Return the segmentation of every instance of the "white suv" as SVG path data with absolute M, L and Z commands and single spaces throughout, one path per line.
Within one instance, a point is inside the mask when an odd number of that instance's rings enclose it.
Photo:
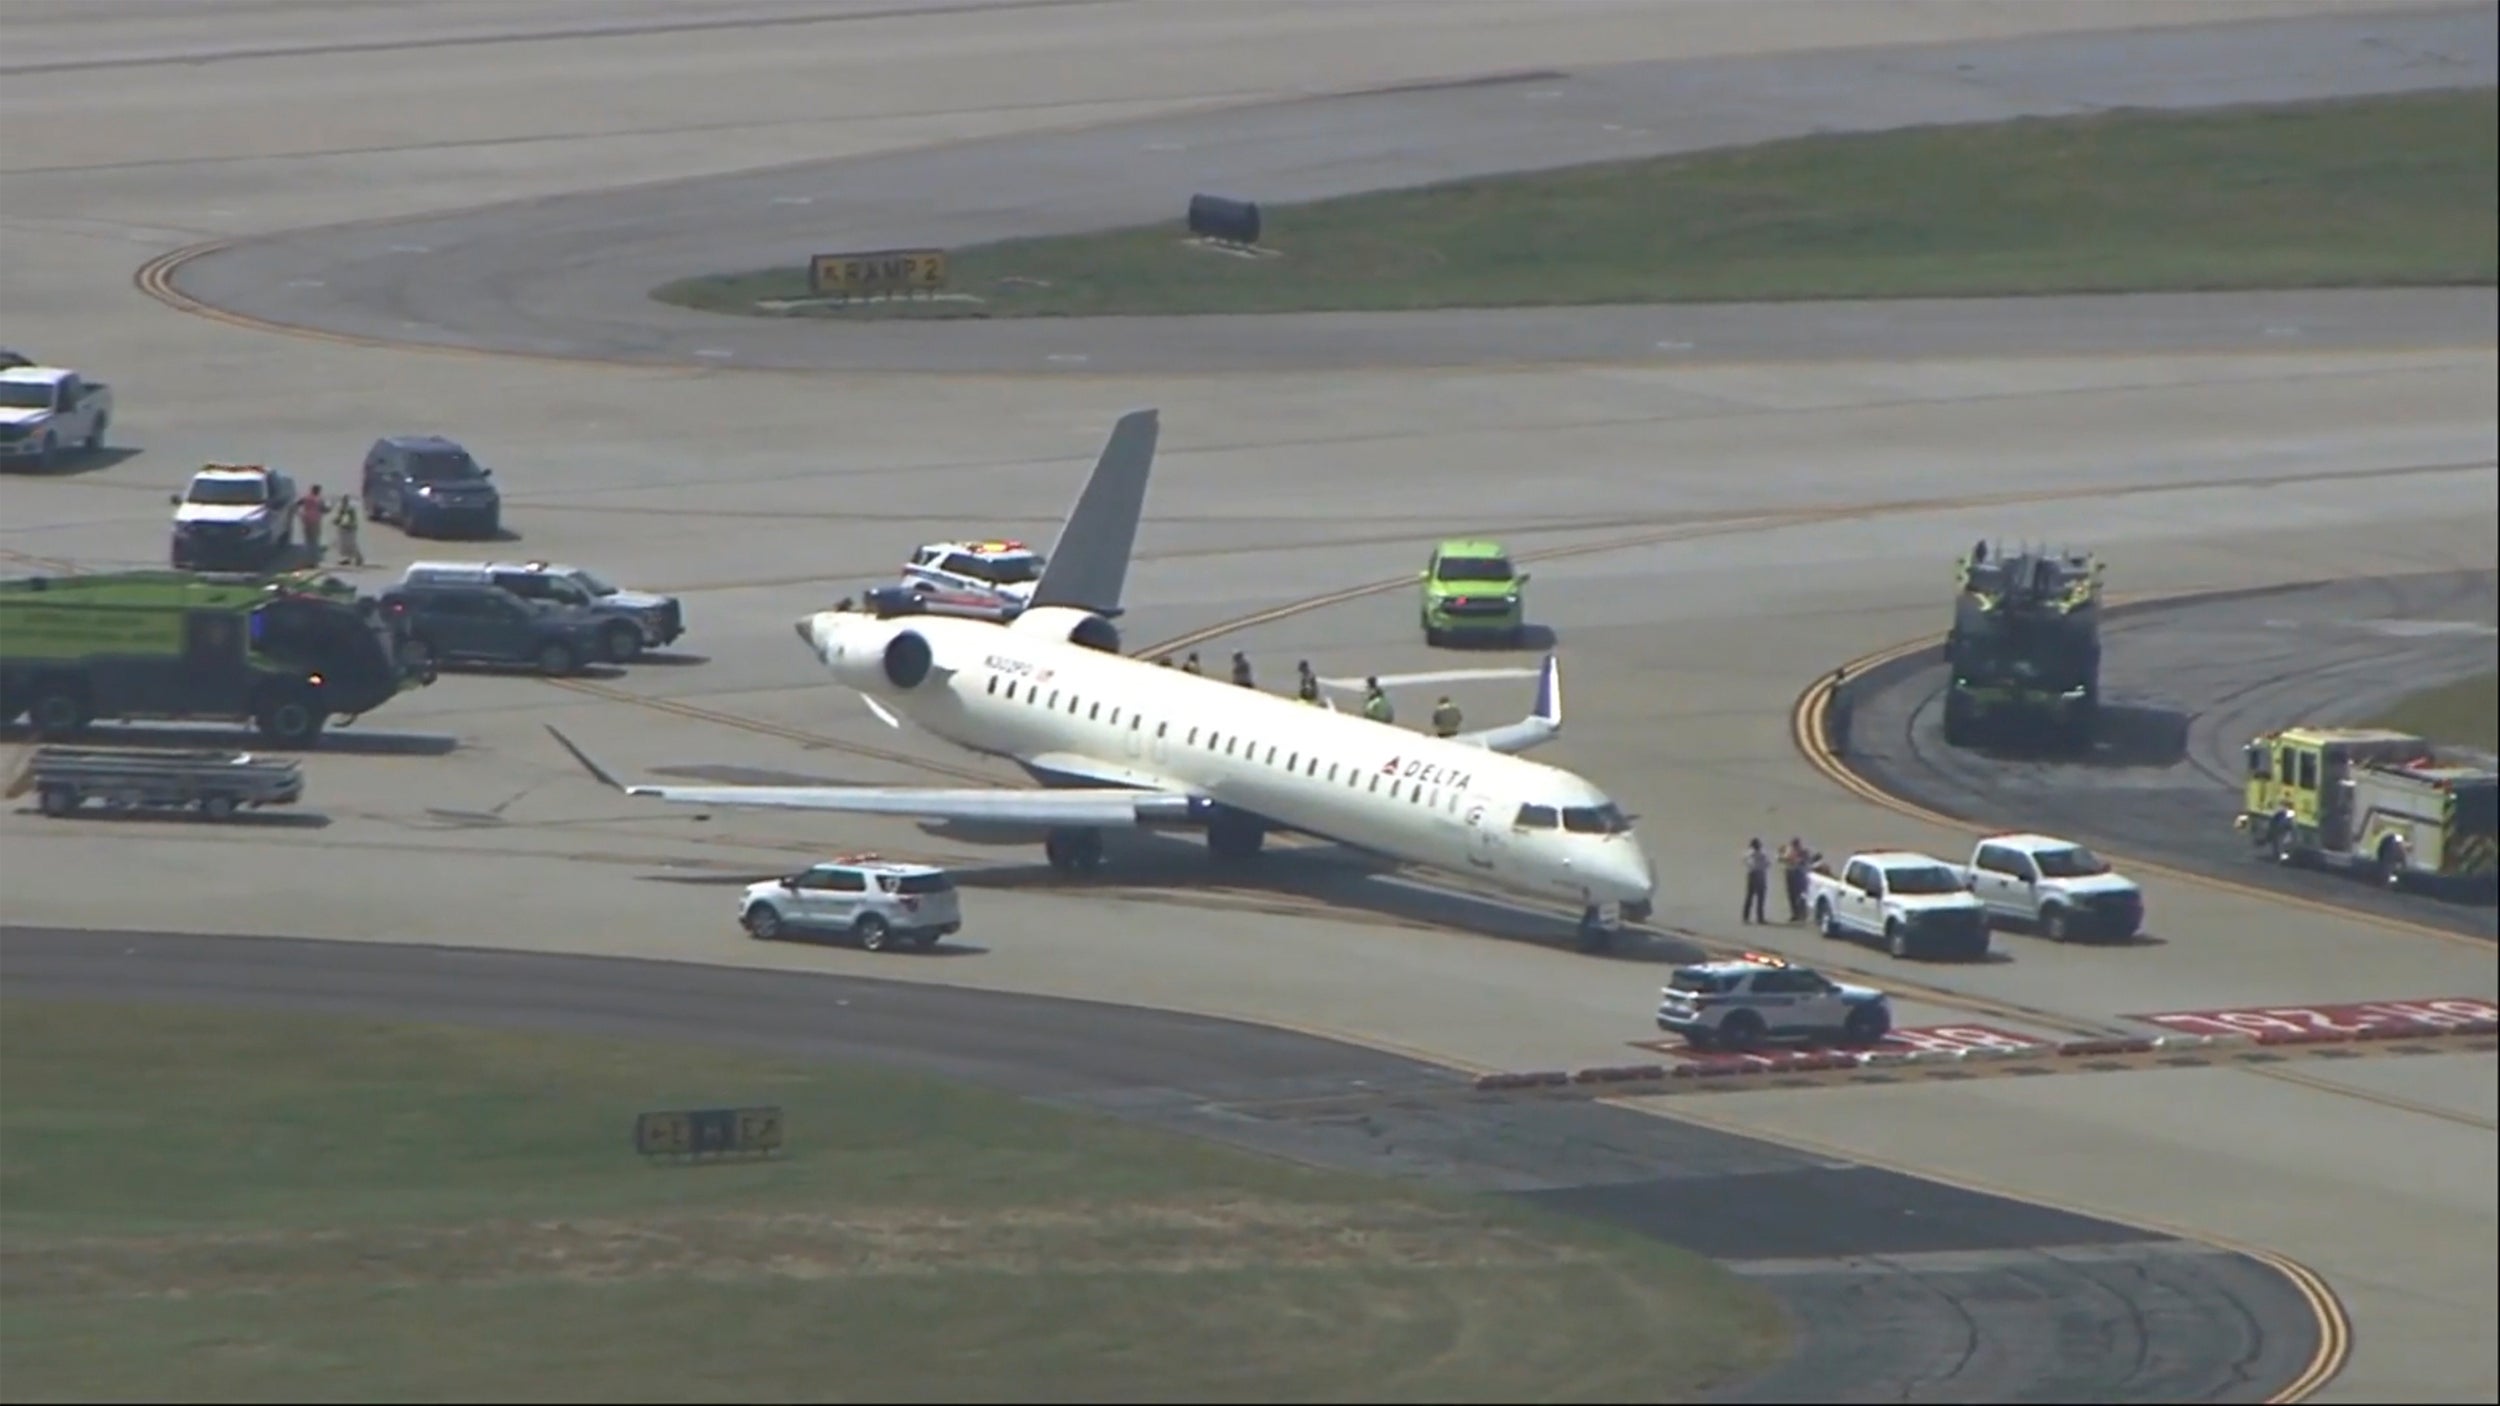
M 748 886 L 739 897 L 739 922 L 754 939 L 771 940 L 798 933 L 842 934 L 853 937 L 868 951 L 882 951 L 897 941 L 924 951 L 961 927 L 958 893 L 946 871 L 927 865 L 885 862 L 870 854 L 830 860 L 785 877 Z
M 1850 1044 L 1874 1044 L 1892 1029 L 1888 999 L 1881 991 L 1834 982 L 1811 969 L 1772 954 L 1748 953 L 1741 959 L 1696 963 L 1677 968 L 1662 991 L 1656 1021 L 1659 1029 L 1683 1036 L 1695 1049 L 1717 1046 L 1738 1051 L 1749 1050 L 1770 1039 L 1837 1038 Z

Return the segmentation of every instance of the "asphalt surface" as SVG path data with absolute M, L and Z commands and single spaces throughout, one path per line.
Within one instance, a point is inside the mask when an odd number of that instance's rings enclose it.
M 2259 1262 L 2192 1242 L 1785 1149 L 1612 1106 L 1473 1094 L 1459 1075 L 1429 1064 L 1261 1027 L 1135 1008 L 851 978 L 741 972 L 703 966 L 407 946 L 13 927 L 0 927 L 0 980 L 12 997 L 210 1004 L 674 1040 L 913 1068 L 1309 1163 L 1522 1198 L 1714 1255 L 1779 1295 L 1804 1329 L 1791 1359 L 1718 1400 L 2257 1401 L 2309 1359 L 2316 1329 L 2288 1283 Z
M 2363 14 L 2330 13 L 2172 29 L 2150 44 L 2139 33 L 2087 34 L 1521 71 L 796 165 L 250 239 L 183 264 L 170 279 L 181 295 L 254 319 L 359 338 L 638 363 L 850 371 L 1170 373 L 1559 361 L 1951 356 L 2487 343 L 2493 322 L 2492 292 L 2304 293 L 1760 306 L 1591 308 L 845 325 L 700 313 L 651 302 L 646 291 L 683 276 L 799 265 L 829 250 L 960 245 L 1174 219 L 1199 190 L 1284 203 L 1510 171 L 1709 148 L 1815 133 L 2087 113 L 2129 106 L 2198 107 L 2490 84 L 2500 75 L 2500 27 L 2489 4 Z
M 2241 796 L 2242 747 L 2255 734 L 2299 722 L 2333 725 L 2366 722 L 2407 694 L 2492 669 L 2499 614 L 2492 572 L 2476 571 L 2362 580 L 2112 612 L 2104 628 L 2104 720 L 2091 755 L 2071 761 L 1945 745 L 1940 731 L 1945 669 L 1933 651 L 1860 677 L 1848 761 L 1860 774 L 1889 792 L 1980 826 L 2038 828 L 2177 866 L 2486 937 L 2500 936 L 2500 923 L 2488 891 L 2392 892 L 2334 871 L 2286 870 L 2260 860 L 2231 824 Z

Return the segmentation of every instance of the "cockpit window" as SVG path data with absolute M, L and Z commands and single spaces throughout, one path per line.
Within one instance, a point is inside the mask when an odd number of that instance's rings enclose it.
M 1552 806 L 1532 805 L 1522 805 L 1514 822 L 1517 828 L 1556 829 L 1559 822 L 1557 809 Z
M 1615 805 L 1608 803 L 1593 807 L 1569 807 L 1562 809 L 1563 828 L 1574 833 L 1619 834 L 1628 832 L 1631 827 L 1629 821 Z

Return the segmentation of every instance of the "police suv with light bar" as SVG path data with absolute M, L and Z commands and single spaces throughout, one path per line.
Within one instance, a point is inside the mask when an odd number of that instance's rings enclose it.
M 1738 959 L 1697 963 L 1678 967 L 1662 990 L 1656 1018 L 1658 1029 L 1683 1036 L 1694 1049 L 1721 1048 L 1743 1052 L 1774 1039 L 1838 1038 L 1852 1044 L 1873 1044 L 1892 1029 L 1887 995 L 1874 989 L 1838 983 L 1772 953 L 1747 953 Z

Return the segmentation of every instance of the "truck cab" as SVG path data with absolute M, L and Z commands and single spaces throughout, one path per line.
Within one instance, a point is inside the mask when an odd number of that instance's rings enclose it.
M 1823 937 L 1879 941 L 1894 957 L 1953 956 L 1974 959 L 1985 956 L 1990 946 L 1985 903 L 1971 893 L 1960 869 L 1926 854 L 1885 851 L 1851 855 L 1837 875 L 1819 872 L 1808 875 L 1809 909 Z

